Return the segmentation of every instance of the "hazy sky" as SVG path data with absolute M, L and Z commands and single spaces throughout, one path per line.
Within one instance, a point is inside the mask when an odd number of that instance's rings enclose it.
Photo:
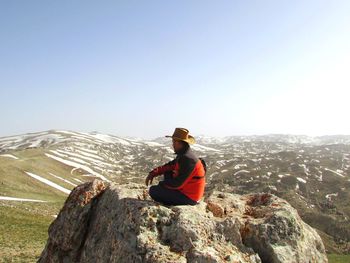
M 218 136 L 246 134 L 286 133 L 315 135 L 328 134 L 350 134 L 350 1 L 311 1 L 245 1 L 140 1 L 12 1 L 0 1 L 0 136 L 55 129 L 82 131 L 95 131 L 123 136 L 134 136 L 150 138 L 172 133 L 175 127 L 187 127 L 192 133 Z

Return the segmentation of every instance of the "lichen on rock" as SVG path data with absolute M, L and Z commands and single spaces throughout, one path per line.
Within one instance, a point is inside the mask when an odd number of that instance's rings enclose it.
M 270 262 L 327 262 L 324 246 L 316 231 L 302 221 L 296 211 L 285 201 L 273 195 L 267 194 L 255 194 L 242 196 L 228 193 L 214 192 L 197 206 L 163 206 L 151 200 L 148 196 L 146 187 L 138 184 L 113 184 L 106 185 L 99 179 L 76 187 L 69 196 L 59 215 L 49 228 L 49 238 L 38 262 L 243 262 Z

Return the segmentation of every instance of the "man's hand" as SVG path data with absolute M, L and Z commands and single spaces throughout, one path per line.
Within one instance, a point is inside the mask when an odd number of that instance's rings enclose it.
M 152 173 L 151 171 L 146 178 L 145 183 L 147 187 L 150 183 L 151 185 L 154 177 L 155 177 Z

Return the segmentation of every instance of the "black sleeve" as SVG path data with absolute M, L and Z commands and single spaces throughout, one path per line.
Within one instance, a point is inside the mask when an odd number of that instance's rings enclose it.
M 176 159 L 175 159 L 171 161 L 170 161 L 164 165 L 162 166 L 173 165 L 176 163 Z
M 196 164 L 195 160 L 192 159 L 185 156 L 183 156 L 178 160 L 179 168 L 179 173 L 177 177 L 171 178 L 170 179 L 166 181 L 166 186 L 168 186 L 172 188 L 180 188 L 186 180 L 191 174 L 194 169 Z

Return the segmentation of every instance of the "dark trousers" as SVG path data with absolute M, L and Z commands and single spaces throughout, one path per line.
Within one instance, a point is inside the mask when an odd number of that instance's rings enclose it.
M 165 205 L 195 205 L 198 203 L 197 202 L 191 199 L 179 191 L 166 188 L 160 184 L 152 186 L 151 186 L 149 190 L 149 193 L 152 198 L 152 199 Z M 168 179 L 170 175 L 166 174 L 164 177 L 166 183 L 167 177 Z

